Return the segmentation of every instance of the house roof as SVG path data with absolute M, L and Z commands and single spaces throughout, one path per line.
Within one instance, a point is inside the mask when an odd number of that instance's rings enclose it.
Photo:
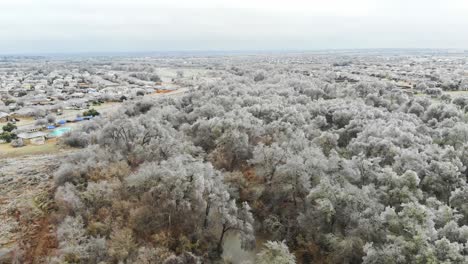
M 32 132 L 30 133 L 22 133 L 18 134 L 18 138 L 27 139 L 35 138 L 39 137 L 43 137 L 47 135 L 46 133 L 42 132 Z
M 42 129 L 42 126 L 32 125 L 27 125 L 17 128 L 16 131 L 18 133 L 29 133 L 36 132 L 36 130 L 38 130 Z

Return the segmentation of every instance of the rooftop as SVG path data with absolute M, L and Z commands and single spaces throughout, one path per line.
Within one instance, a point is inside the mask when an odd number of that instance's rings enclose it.
M 46 133 L 42 132 L 25 132 L 27 133 L 22 133 L 18 134 L 18 138 L 27 139 L 35 138 L 39 137 L 43 137 L 47 135 Z

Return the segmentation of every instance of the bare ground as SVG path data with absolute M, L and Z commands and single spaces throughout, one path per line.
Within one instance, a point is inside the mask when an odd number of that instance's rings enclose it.
M 54 171 L 69 152 L 61 151 L 55 154 L 25 156 L 12 158 L 4 158 L 0 159 L 0 263 L 9 263 L 14 255 L 23 255 L 24 258 L 22 263 L 39 263 L 35 260 L 46 252 L 46 247 L 53 243 L 50 242 L 53 230 L 50 230 L 48 222 L 48 211 L 52 201 L 53 193 L 53 181 L 52 176 Z

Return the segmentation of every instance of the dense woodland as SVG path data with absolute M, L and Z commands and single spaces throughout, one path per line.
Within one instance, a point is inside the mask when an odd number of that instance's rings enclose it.
M 468 152 L 467 97 L 414 95 L 396 87 L 395 83 L 385 79 L 354 82 L 335 82 L 327 71 L 311 70 L 305 75 L 300 65 L 277 66 L 270 63 L 236 63 L 232 65 L 213 65 L 211 81 L 193 81 L 193 88 L 183 95 L 128 103 L 110 118 L 97 118 L 66 137 L 63 143 L 83 149 L 70 156 L 55 173 L 55 219 L 58 248 L 48 259 L 48 263 L 222 263 L 223 241 L 228 234 L 239 234 L 244 249 L 257 251 L 256 263 L 468 263 Z

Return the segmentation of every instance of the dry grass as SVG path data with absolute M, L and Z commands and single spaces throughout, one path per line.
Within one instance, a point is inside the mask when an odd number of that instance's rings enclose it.
M 452 98 L 462 96 L 466 96 L 468 95 L 468 91 L 446 91 L 443 93 L 448 94 L 452 96 Z
M 32 125 L 37 121 L 30 117 L 22 117 L 17 119 L 21 120 L 19 121 L 14 125 L 20 126 L 31 125 Z M 0 128 L 8 123 L 10 122 L 0 122 Z
M 174 92 L 174 90 L 165 90 L 159 89 L 161 90 L 156 90 L 156 92 L 154 93 L 161 94 L 162 94 Z
M 29 145 L 19 148 L 14 148 L 9 145 L 11 144 L 0 144 L 0 158 L 7 158 L 18 157 L 28 155 L 38 155 L 45 154 L 56 153 L 60 151 L 60 147 L 57 143 L 57 139 L 51 139 L 47 140 L 46 144 L 42 145 Z

